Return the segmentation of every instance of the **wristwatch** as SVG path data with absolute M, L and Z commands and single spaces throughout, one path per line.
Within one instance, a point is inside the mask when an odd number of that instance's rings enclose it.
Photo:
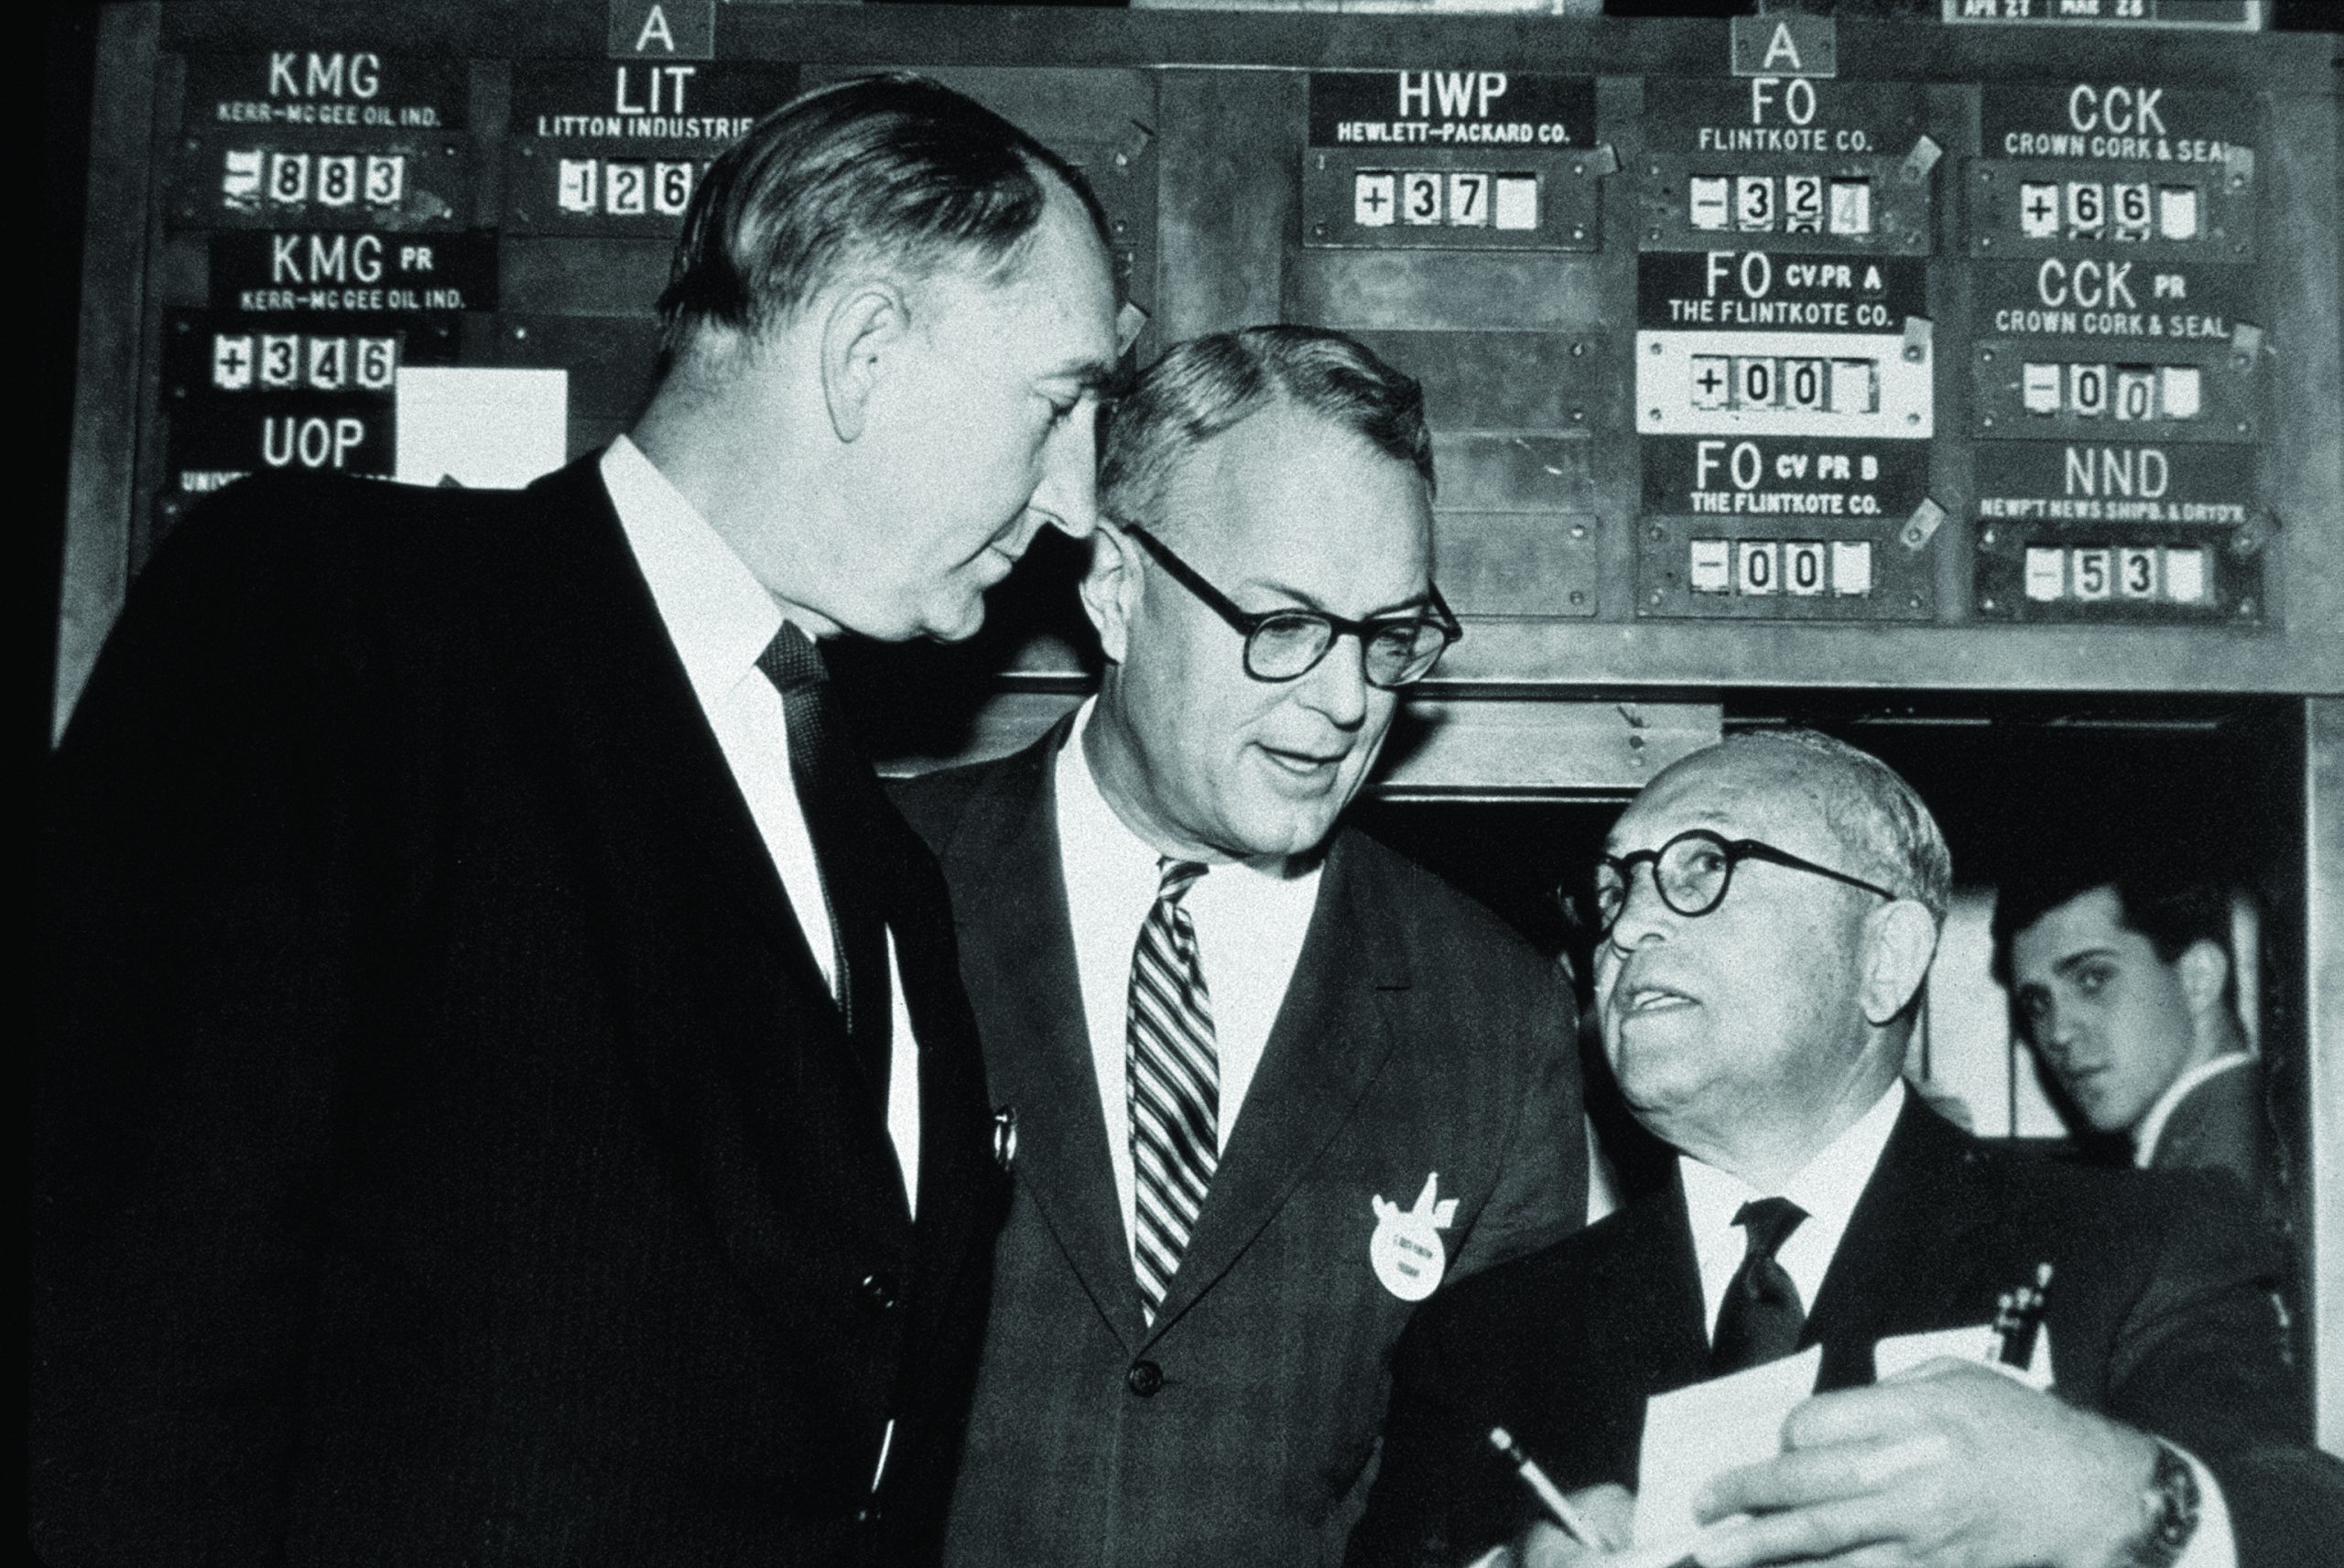
M 2129 1554 L 2122 1560 L 2132 1568 L 2172 1568 L 2191 1542 L 2199 1525 L 2201 1497 L 2195 1472 L 2187 1459 L 2173 1447 L 2159 1441 L 2152 1478 L 2141 1494 L 2143 1526 L 2129 1543 Z

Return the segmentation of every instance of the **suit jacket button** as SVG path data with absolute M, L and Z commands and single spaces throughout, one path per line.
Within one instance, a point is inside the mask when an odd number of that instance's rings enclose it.
M 899 1297 L 896 1282 L 891 1273 L 878 1271 L 867 1275 L 861 1281 L 858 1289 L 859 1301 L 864 1310 L 874 1316 L 886 1316 L 897 1308 Z
M 1139 1398 L 1150 1398 L 1160 1390 L 1165 1380 L 1160 1368 L 1153 1361 L 1143 1359 L 1131 1364 L 1126 1374 L 1126 1384 L 1131 1392 Z

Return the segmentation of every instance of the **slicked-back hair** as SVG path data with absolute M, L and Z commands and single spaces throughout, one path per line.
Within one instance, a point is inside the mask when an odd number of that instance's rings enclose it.
M 2231 899 L 2227 887 L 2191 866 L 2120 850 L 2103 857 L 2077 852 L 2042 860 L 1999 887 L 1991 924 L 1993 977 L 2007 989 L 2012 984 L 2012 947 L 2016 936 L 2055 909 L 2104 886 L 2115 894 L 2121 925 L 2147 939 L 2162 963 L 2172 964 L 2198 941 L 2208 941 L 2232 959 Z M 2234 971 L 2225 989 L 2228 998 L 2235 982 Z
M 1795 752 L 1817 782 L 1819 803 L 1832 835 L 1859 863 L 1833 868 L 1865 876 L 1926 907 L 1941 926 L 1949 907 L 1952 880 L 1950 853 L 1933 813 L 1906 780 L 1877 757 L 1818 730 L 1794 727 L 1736 733 L 1722 742 L 1725 749 L 1756 759 Z
M 1430 493 L 1435 484 L 1432 446 L 1418 382 L 1386 363 L 1361 342 L 1338 331 L 1303 326 L 1269 325 L 1207 335 L 1177 343 L 1141 374 L 1113 411 L 1103 442 L 1100 492 L 1102 508 L 1114 517 L 1162 531 L 1166 492 L 1180 462 L 1196 449 L 1276 403 L 1290 406 L 1352 432 L 1376 450 L 1416 468 Z
M 1105 243 L 1107 223 L 1096 199 L 1076 168 L 1003 117 L 932 80 L 899 71 L 818 88 L 767 114 L 712 164 L 692 196 L 658 308 L 661 319 L 660 370 L 664 374 L 705 325 L 757 334 L 788 320 L 847 265 L 877 265 L 911 286 L 954 267 L 995 275 L 1015 265 L 1046 210 L 1051 178 L 1076 195 Z

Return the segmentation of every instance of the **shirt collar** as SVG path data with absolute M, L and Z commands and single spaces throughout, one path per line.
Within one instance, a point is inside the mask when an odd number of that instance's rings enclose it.
M 1061 837 L 1085 845 L 1087 856 L 1112 855 L 1116 861 L 1144 856 L 1152 884 L 1162 854 L 1130 827 L 1104 797 L 1082 745 L 1100 699 L 1094 694 L 1080 705 L 1058 760 L 1055 783 L 1058 794 Z M 1235 884 L 1292 890 L 1299 896 L 1315 897 L 1319 860 L 1298 858 L 1283 863 L 1258 864 L 1246 861 L 1215 861 L 1199 888 L 1211 887 L 1216 897 Z
M 1775 1194 L 1763 1192 L 1733 1175 L 1681 1154 L 1678 1162 L 1692 1232 L 1698 1242 L 1732 1236 L 1733 1217 L 1744 1202 L 1769 1195 L 1785 1196 L 1808 1215 L 1801 1227 L 1812 1237 L 1829 1238 L 1832 1251 L 1871 1178 L 1908 1094 L 1900 1076 L 1873 1106 L 1818 1152 Z
M 750 671 L 782 623 L 781 610 L 734 551 L 626 435 L 620 435 L 604 452 L 599 470 L 629 543 L 697 695 L 705 708 L 724 697 Z
M 1144 868 L 1152 889 L 1156 881 L 1159 853 L 1134 832 L 1105 799 L 1086 756 L 1082 743 L 1098 702 L 1095 695 L 1082 703 L 1058 758 L 1056 772 L 1059 830 L 1064 843 L 1079 845 L 1086 864 L 1096 866 L 1103 861 L 1119 869 Z
M 2203 1062 L 2177 1076 L 2154 1103 L 2134 1131 L 2134 1164 L 2143 1169 L 2150 1168 L 2164 1130 L 2182 1101 L 2199 1085 L 2215 1076 L 2245 1065 L 2253 1058 L 2247 1052 L 2228 1052 Z

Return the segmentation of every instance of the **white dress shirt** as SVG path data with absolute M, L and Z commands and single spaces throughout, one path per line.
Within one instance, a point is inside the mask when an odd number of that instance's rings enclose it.
M 2154 1103 L 2135 1130 L 2133 1162 L 2137 1168 L 2150 1169 L 2163 1132 L 2173 1113 L 2191 1091 L 2208 1079 L 2249 1064 L 2254 1058 L 2246 1052 L 2227 1052 L 2179 1074 Z
M 1899 1077 L 1874 1106 L 1842 1132 L 1775 1193 L 1763 1193 L 1735 1177 L 1681 1154 L 1678 1162 L 1711 1338 L 1731 1280 L 1746 1253 L 1745 1231 L 1731 1221 L 1745 1201 L 1776 1195 L 1789 1199 L 1808 1214 L 1774 1255 L 1798 1289 L 1802 1306 L 1810 1314 L 1855 1206 L 1867 1186 L 1909 1092 Z M 2199 1527 L 2175 1568 L 2236 1568 L 2235 1544 L 2226 1504 L 2216 1478 L 2194 1454 L 2169 1444 L 2192 1466 L 2201 1498 Z
M 1082 751 L 1095 703 L 1086 701 L 1058 757 L 1055 773 L 1057 825 L 1081 996 L 1127 1244 L 1134 1233 L 1134 1181 L 1126 1094 L 1126 1029 L 1132 969 L 1137 940 L 1159 889 L 1159 854 L 1127 826 L 1101 795 Z M 1298 958 L 1316 902 L 1320 874 L 1317 862 L 1291 874 L 1230 861 L 1212 865 L 1181 900 L 1192 921 L 1213 1022 L 1219 1074 L 1218 1147 L 1225 1152 Z
M 790 770 L 784 706 L 779 693 L 755 663 L 784 621 L 781 610 L 736 554 L 628 438 L 623 435 L 604 452 L 599 469 L 637 564 L 776 871 L 814 959 L 835 992 L 837 962 L 818 861 Z M 916 1206 L 919 1156 L 919 1108 L 916 1048 L 891 931 L 887 942 L 893 1017 L 887 1121 L 909 1206 Z
M 1787 1197 L 1807 1215 L 1774 1254 L 1796 1286 L 1802 1308 L 1811 1314 L 1823 1281 L 1857 1203 L 1869 1182 L 1908 1093 L 1900 1077 L 1871 1109 L 1850 1125 L 1774 1194 L 1763 1193 L 1732 1175 L 1680 1154 L 1679 1164 L 1705 1302 L 1705 1320 L 1713 1336 L 1728 1286 L 1747 1252 L 1746 1231 L 1731 1222 L 1742 1203 L 1771 1195 Z

